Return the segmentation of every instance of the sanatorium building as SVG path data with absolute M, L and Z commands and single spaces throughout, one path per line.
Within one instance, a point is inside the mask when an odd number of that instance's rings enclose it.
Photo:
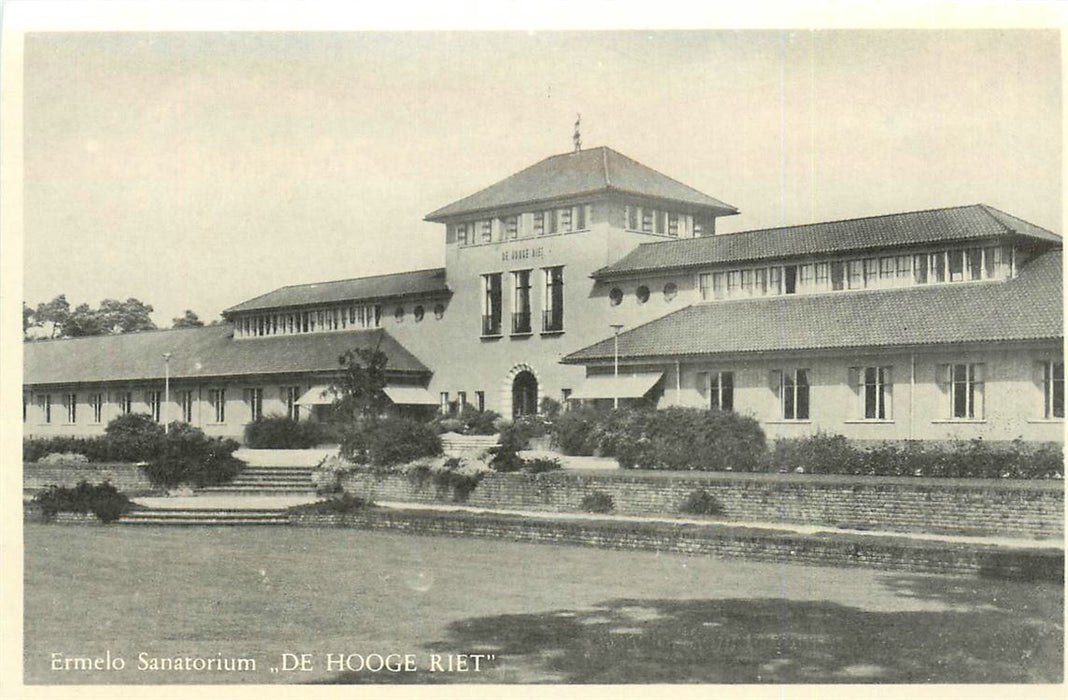
M 25 343 L 24 368 L 24 432 L 30 436 L 98 434 L 112 418 L 132 411 L 192 423 L 210 434 L 241 438 L 245 424 L 262 415 L 280 414 L 303 420 L 325 417 L 343 351 L 376 346 L 389 356 L 387 395 L 400 411 L 445 409 L 462 402 L 511 416 L 536 412 L 543 396 L 560 401 L 647 401 L 660 406 L 714 407 L 752 414 L 771 437 L 830 432 L 857 439 L 915 439 L 1062 440 L 1065 405 L 1061 236 L 983 204 L 716 235 L 716 219 L 739 211 L 604 146 L 554 155 L 425 217 L 444 226 L 446 254 L 443 268 L 283 287 L 225 309 L 225 323 L 216 326 Z

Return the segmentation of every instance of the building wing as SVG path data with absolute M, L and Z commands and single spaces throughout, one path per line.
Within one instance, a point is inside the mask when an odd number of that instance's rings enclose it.
M 1039 255 L 1020 270 L 1018 277 L 1006 282 L 948 285 L 813 295 L 786 296 L 696 304 L 618 335 L 618 354 L 621 359 L 654 358 L 739 353 L 929 345 L 951 343 L 979 343 L 1063 338 L 1062 254 L 1059 249 Z M 567 355 L 562 362 L 578 365 L 611 360 L 615 357 L 613 337 Z
M 69 384 L 146 380 L 163 380 L 165 371 L 164 353 L 170 353 L 169 370 L 171 379 L 220 377 L 320 372 L 336 372 L 339 368 L 339 356 L 349 349 L 377 347 L 387 354 L 389 372 L 429 376 L 431 370 L 384 330 L 354 331 L 270 337 L 235 343 L 231 324 L 206 327 L 24 343 L 24 383 L 28 385 Z
M 617 262 L 594 273 L 597 280 L 656 271 L 669 271 L 716 264 L 868 250 L 1000 237 L 1013 237 L 1032 241 L 1038 245 L 1061 244 L 1063 239 L 1056 234 L 983 204 L 956 207 L 750 231 L 688 239 L 642 244 Z

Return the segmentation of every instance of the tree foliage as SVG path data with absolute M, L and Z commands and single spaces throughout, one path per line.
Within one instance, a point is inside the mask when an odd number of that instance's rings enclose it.
M 338 395 L 334 405 L 336 415 L 349 422 L 355 422 L 361 419 L 373 420 L 382 414 L 389 400 L 385 396 L 387 357 L 377 346 L 373 348 L 357 348 L 348 350 L 338 358 L 343 372 L 340 378 L 332 387 Z
M 172 328 L 176 329 L 180 328 L 201 327 L 205 325 L 194 311 L 188 309 L 184 311 L 183 316 L 172 318 Z
M 154 310 L 152 306 L 132 297 L 124 301 L 113 299 L 102 299 L 98 308 L 92 308 L 89 304 L 83 303 L 72 309 L 64 293 L 45 303 L 40 303 L 31 311 L 29 306 L 23 305 L 24 334 L 32 327 L 48 327 L 50 338 L 67 338 L 136 332 L 157 329 L 150 316 Z

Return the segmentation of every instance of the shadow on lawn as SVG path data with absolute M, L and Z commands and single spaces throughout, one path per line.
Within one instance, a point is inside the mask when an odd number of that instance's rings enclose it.
M 1059 683 L 1062 678 L 1063 641 L 1062 614 L 1047 615 L 1057 602 L 1024 610 L 977 604 L 975 592 L 950 590 L 946 604 L 967 603 L 967 610 L 875 612 L 828 602 L 767 599 L 696 600 L 611 600 L 593 609 L 475 618 L 452 623 L 448 638 L 425 646 L 431 653 L 496 653 L 496 661 L 480 674 L 413 673 L 391 675 L 341 674 L 330 683 L 392 682 L 425 683 L 847 683 L 883 682 L 910 683 Z M 955 580 L 900 576 L 888 582 L 904 594 L 931 599 Z M 1052 588 L 1043 587 L 1039 592 L 1050 596 Z

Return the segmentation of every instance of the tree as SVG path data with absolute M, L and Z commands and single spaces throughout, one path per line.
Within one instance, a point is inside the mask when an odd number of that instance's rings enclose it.
M 334 404 L 335 412 L 349 422 L 357 422 L 360 418 L 374 420 L 384 411 L 388 401 L 383 390 L 386 385 L 386 369 L 388 362 L 387 355 L 376 346 L 375 348 L 358 348 L 348 350 L 338 358 L 343 371 L 339 381 L 332 386 L 338 396 Z
M 157 327 L 150 317 L 153 307 L 135 298 L 129 298 L 124 302 L 113 299 L 106 299 L 101 302 L 99 308 L 95 309 L 84 303 L 72 310 L 65 296 L 61 294 L 49 302 L 39 304 L 31 313 L 28 306 L 24 306 L 24 331 L 34 326 L 44 327 L 46 323 L 50 328 L 50 337 L 68 338 L 153 330 Z
M 28 338 L 28 332 L 30 328 L 36 327 L 40 327 L 41 323 L 36 318 L 35 311 L 24 302 L 23 301 L 22 306 L 23 324 L 24 340 Z
M 187 309 L 182 317 L 176 317 L 172 319 L 172 328 L 178 328 L 201 327 L 205 325 L 194 311 Z
M 50 324 L 50 337 L 61 337 L 70 315 L 70 306 L 64 294 L 60 294 L 48 303 L 38 303 L 33 315 L 37 325 Z

